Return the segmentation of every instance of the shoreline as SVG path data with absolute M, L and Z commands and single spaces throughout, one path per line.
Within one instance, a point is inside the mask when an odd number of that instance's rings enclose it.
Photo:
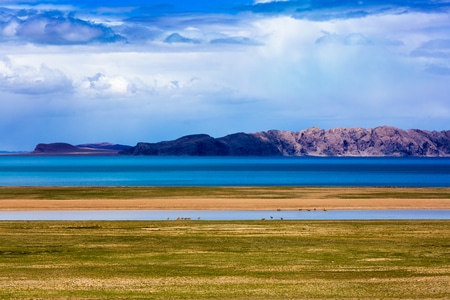
M 321 201 L 295 202 L 296 203 L 282 201 L 268 204 L 264 203 L 260 203 L 258 199 L 245 204 L 237 203 L 233 199 L 217 201 L 212 198 L 210 203 L 193 199 L 184 199 L 172 200 L 167 204 L 165 200 L 149 201 L 145 199 L 139 200 L 114 200 L 110 201 L 91 199 L 93 200 L 43 200 L 30 202 L 29 200 L 20 201 L 14 200 L 15 204 L 9 201 L 0 201 L 0 211 L 81 211 L 136 210 L 210 210 L 224 211 L 227 210 L 232 211 L 237 210 L 260 211 L 273 211 L 280 210 L 284 211 L 299 210 L 450 210 L 450 204 L 436 201 L 427 202 L 425 205 L 417 204 L 420 199 L 414 199 L 402 200 L 402 202 L 389 203 L 380 199 L 376 199 L 371 203 L 366 203 L 362 201 L 347 201 L 343 203 L 336 204 L 332 203 L 333 199 L 325 202 Z
M 450 210 L 450 188 L 385 188 L 363 187 L 227 187 L 198 187 L 192 188 L 180 187 L 0 187 L 0 211 L 30 211 L 105 210 L 268 210 L 390 210 L 411 210 L 415 209 L 432 210 Z

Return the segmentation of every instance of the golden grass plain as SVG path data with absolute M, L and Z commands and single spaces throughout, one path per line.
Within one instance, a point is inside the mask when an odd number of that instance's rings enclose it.
M 288 210 L 311 209 L 349 210 L 354 209 L 362 210 L 395 209 L 450 209 L 450 188 L 420 188 L 358 187 L 247 187 L 0 187 L 0 210 L 7 211 L 48 210 Z

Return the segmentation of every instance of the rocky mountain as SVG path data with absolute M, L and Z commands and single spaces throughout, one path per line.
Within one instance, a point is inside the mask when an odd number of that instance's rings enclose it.
M 119 151 L 128 149 L 130 146 L 112 144 L 108 143 L 87 144 L 77 145 L 76 146 L 66 143 L 51 143 L 47 144 L 41 143 L 36 146 L 33 152 L 29 154 L 42 155 L 116 155 Z
M 428 131 L 415 129 L 405 130 L 388 126 L 382 126 L 373 129 L 353 128 L 337 128 L 325 130 L 314 127 L 297 132 L 275 130 L 253 133 L 238 133 L 219 138 L 214 138 L 206 134 L 202 134 L 185 136 L 175 140 L 155 143 L 139 143 L 133 147 L 120 151 L 119 154 L 126 155 L 152 155 L 175 156 L 450 156 L 450 131 Z

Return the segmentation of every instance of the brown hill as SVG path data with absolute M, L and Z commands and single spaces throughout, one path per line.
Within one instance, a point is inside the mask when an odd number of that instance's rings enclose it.
M 51 143 L 47 144 L 41 143 L 36 146 L 33 152 L 29 153 L 35 155 L 116 155 L 121 150 L 124 148 L 117 149 L 111 148 L 109 143 L 105 149 L 100 146 L 96 147 L 88 147 L 76 146 L 66 143 Z

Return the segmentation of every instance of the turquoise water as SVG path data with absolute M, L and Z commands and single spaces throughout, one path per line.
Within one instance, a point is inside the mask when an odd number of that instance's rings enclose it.
M 402 186 L 425 187 L 450 187 L 450 158 L 385 158 L 273 157 L 178 157 L 92 156 L 0 156 L 0 186 Z

